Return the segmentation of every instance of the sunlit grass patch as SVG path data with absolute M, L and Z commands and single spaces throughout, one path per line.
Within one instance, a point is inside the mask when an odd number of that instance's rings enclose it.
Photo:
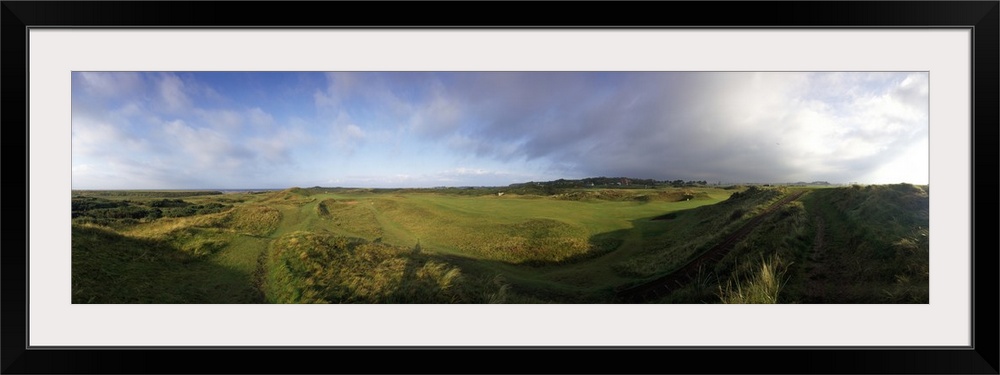
M 329 221 L 335 230 L 371 240 L 381 237 L 383 234 L 383 230 L 376 217 L 370 201 L 325 199 L 319 202 L 316 206 L 316 212 L 319 217 Z
M 267 204 L 290 205 L 302 205 L 308 203 L 313 202 L 317 199 L 312 196 L 315 192 L 309 189 L 304 189 L 296 187 L 267 194 L 266 196 L 259 200 L 259 203 Z
M 140 224 L 123 231 L 124 234 L 136 237 L 147 238 L 164 238 L 169 236 L 176 232 L 191 228 L 207 228 L 220 227 L 229 215 L 229 211 L 213 214 L 172 218 L 162 218 L 151 222 Z
M 283 236 L 272 243 L 267 260 L 268 271 L 264 289 L 268 301 L 278 303 L 471 303 L 496 302 L 504 298 L 504 285 L 494 282 L 476 284 L 468 282 L 459 268 L 421 254 L 415 250 L 327 234 L 300 231 Z
M 265 236 L 276 230 L 281 217 L 281 212 L 272 207 L 261 205 L 242 205 L 229 212 L 222 221 L 221 224 L 224 228 L 232 229 L 238 233 L 253 236 Z

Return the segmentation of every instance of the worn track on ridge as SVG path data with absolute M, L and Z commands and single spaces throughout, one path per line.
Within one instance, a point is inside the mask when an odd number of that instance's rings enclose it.
M 768 216 L 784 205 L 799 198 L 806 191 L 799 191 L 789 195 L 774 203 L 734 232 L 727 236 L 724 240 L 676 271 L 646 283 L 637 286 L 622 290 L 617 293 L 618 299 L 626 303 L 640 303 L 665 296 L 685 285 L 698 275 L 699 270 L 703 265 L 716 263 L 733 250 L 736 244 L 741 241 Z

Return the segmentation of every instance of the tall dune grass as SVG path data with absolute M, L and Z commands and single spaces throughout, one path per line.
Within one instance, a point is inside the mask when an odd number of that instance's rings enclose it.
M 774 304 L 779 302 L 779 295 L 787 280 L 784 276 L 788 266 L 777 255 L 767 258 L 762 258 L 758 264 L 756 272 L 745 278 L 735 276 L 728 281 L 725 286 L 719 285 L 719 297 L 723 303 L 730 304 Z
M 329 234 L 298 231 L 281 237 L 273 241 L 265 264 L 268 269 L 264 287 L 266 299 L 274 303 L 477 303 L 502 301 L 505 293 L 504 285 L 496 283 L 477 283 L 467 278 L 458 267 L 429 257 L 414 250 L 352 238 L 342 237 Z

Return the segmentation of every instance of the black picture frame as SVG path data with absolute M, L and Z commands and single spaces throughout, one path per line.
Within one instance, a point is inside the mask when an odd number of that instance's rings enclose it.
M 60 2 L 2 1 L 2 103 L 4 187 L 2 273 L 2 349 L 0 371 L 9 373 L 609 373 L 998 373 L 1000 354 L 997 324 L 998 247 L 994 223 L 997 206 L 998 93 L 1000 6 L 999 1 L 723 2 L 554 3 L 549 9 L 573 8 L 573 12 L 547 10 L 537 3 L 493 2 L 400 3 L 284 2 Z M 835 348 L 831 347 L 721 348 L 592 347 L 582 348 L 540 347 L 465 347 L 245 348 L 186 347 L 182 348 L 35 348 L 27 346 L 27 252 L 29 247 L 26 224 L 31 208 L 19 203 L 29 195 L 27 157 L 28 31 L 32 28 L 63 28 L 68 27 L 105 28 L 133 27 L 152 28 L 250 28 L 321 27 L 395 28 L 945 28 L 967 29 L 972 31 L 973 164 L 972 227 L 973 272 L 972 345 L 968 347 Z

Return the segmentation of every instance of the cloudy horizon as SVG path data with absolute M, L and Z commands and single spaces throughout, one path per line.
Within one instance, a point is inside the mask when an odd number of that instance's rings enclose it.
M 664 180 L 701 180 L 726 183 L 832 182 L 928 184 L 928 74 L 924 72 L 274 72 L 73 72 L 72 77 L 72 189 L 225 189 L 323 186 L 368 187 L 505 186 L 513 183 L 608 176 Z

